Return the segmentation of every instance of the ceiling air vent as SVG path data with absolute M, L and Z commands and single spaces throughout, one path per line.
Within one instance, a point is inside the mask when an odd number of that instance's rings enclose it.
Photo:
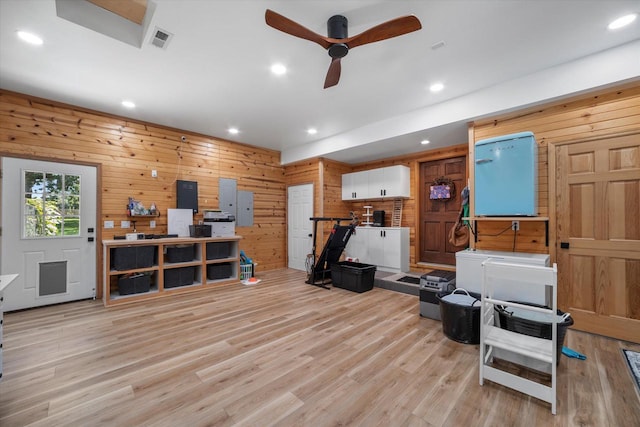
M 162 49 L 166 49 L 170 41 L 174 35 L 166 31 L 157 27 L 154 30 L 153 35 L 151 40 L 151 44 Z

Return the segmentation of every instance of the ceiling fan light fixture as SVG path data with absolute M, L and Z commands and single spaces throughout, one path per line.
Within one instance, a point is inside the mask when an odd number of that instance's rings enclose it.
M 432 84 L 429 89 L 432 93 L 436 93 L 442 91 L 444 88 L 444 84 L 440 82 L 438 82 L 433 84 Z
M 287 70 L 287 69 L 283 64 L 279 63 L 276 63 L 271 66 L 271 71 L 274 75 L 278 75 L 278 76 L 286 74 Z
M 22 40 L 30 44 L 35 45 L 42 45 L 43 43 L 43 39 L 36 35 L 32 33 L 24 31 L 17 31 L 17 36 Z
M 616 30 L 624 27 L 634 22 L 637 17 L 637 13 L 632 13 L 634 14 L 629 14 L 618 18 L 610 23 L 607 28 L 610 30 Z

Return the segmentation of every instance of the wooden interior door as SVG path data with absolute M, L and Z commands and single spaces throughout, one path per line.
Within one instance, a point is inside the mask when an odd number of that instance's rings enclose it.
M 640 343 L 640 134 L 636 134 L 586 142 L 564 145 L 555 147 L 556 177 L 556 250 L 558 266 L 558 297 L 560 309 L 570 312 L 575 321 L 573 328 L 620 339 Z
M 455 224 L 461 205 L 461 191 L 466 185 L 466 156 L 425 162 L 420 164 L 420 253 L 419 262 L 451 265 L 455 265 L 455 251 L 462 249 L 452 246 L 448 241 L 448 231 Z M 455 183 L 455 196 L 446 201 L 429 199 L 430 188 L 434 180 L 440 177 L 450 178 Z

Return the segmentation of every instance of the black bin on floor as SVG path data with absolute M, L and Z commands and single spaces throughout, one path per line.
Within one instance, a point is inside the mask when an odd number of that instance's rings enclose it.
M 331 264 L 331 275 L 333 286 L 349 290 L 354 292 L 361 293 L 373 289 L 376 266 L 367 264 L 345 261 Z
M 479 294 L 471 292 L 459 288 L 452 291 L 441 292 L 436 295 L 439 302 L 441 320 L 444 335 L 455 341 L 467 344 L 478 344 L 480 341 L 480 313 L 481 303 Z

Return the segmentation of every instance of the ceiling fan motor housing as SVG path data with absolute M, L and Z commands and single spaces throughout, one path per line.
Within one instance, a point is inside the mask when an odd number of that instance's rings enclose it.
M 348 22 L 347 18 L 341 15 L 333 15 L 327 22 L 327 30 L 329 38 L 340 39 L 344 39 L 348 37 Z M 329 56 L 333 58 L 341 58 L 347 55 L 348 51 L 348 46 L 343 43 L 337 43 L 330 46 L 328 50 Z

